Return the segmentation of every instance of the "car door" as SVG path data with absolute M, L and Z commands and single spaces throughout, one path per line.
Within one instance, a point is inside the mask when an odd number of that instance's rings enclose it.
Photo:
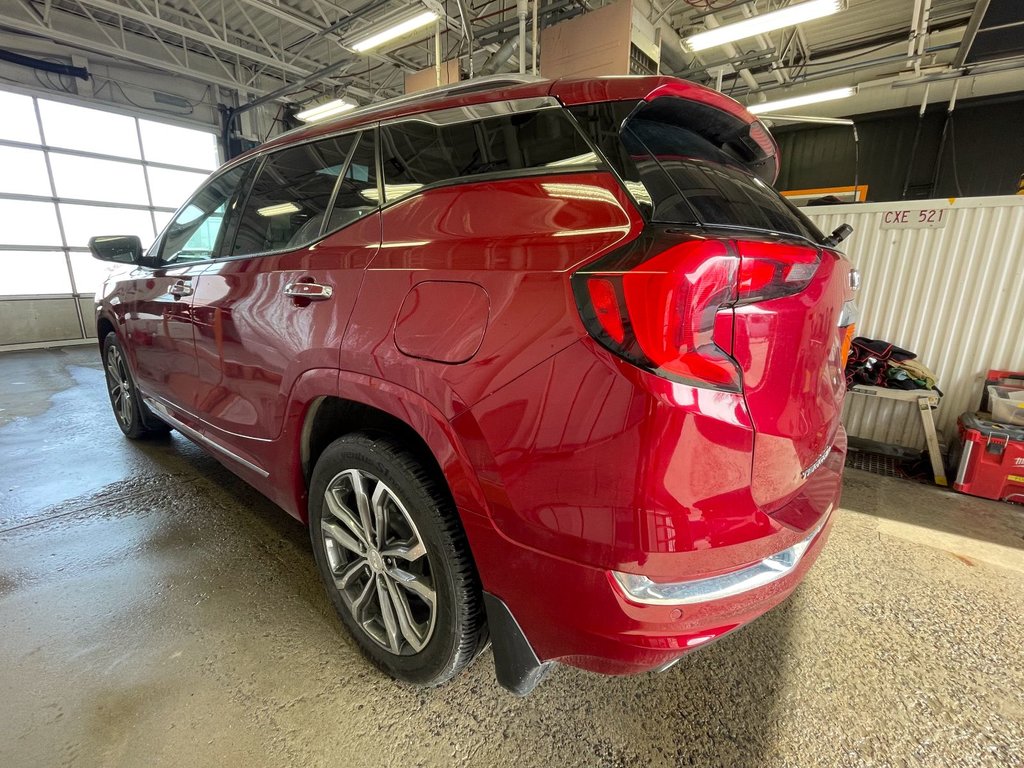
M 231 168 L 208 181 L 177 214 L 150 251 L 154 266 L 138 268 L 126 296 L 126 324 L 137 380 L 144 394 L 187 412 L 195 407 L 198 378 L 192 314 L 193 299 L 200 277 L 221 247 L 228 211 L 235 202 L 241 181 L 251 168 L 251 163 Z
M 373 130 L 341 135 L 280 149 L 268 155 L 255 175 L 233 230 L 229 257 L 210 264 L 193 295 L 199 377 L 198 413 L 213 440 L 230 443 L 236 455 L 260 467 L 261 445 L 278 437 L 293 383 L 308 369 L 338 367 L 341 342 L 365 267 L 378 250 L 381 239 Z

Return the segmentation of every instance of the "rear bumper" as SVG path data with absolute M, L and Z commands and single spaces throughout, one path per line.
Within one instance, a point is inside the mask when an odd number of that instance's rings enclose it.
M 756 569 L 773 559 L 784 568 L 776 578 L 748 580 L 741 589 L 705 592 L 704 598 L 685 601 L 649 599 L 651 594 L 631 594 L 623 586 L 624 576 L 613 570 L 572 561 L 514 543 L 480 516 L 467 515 L 467 530 L 474 553 L 490 550 L 502 553 L 503 568 L 485 578 L 485 588 L 504 601 L 540 662 L 555 661 L 603 674 L 619 675 L 634 674 L 665 668 L 687 654 L 750 622 L 784 601 L 806 575 L 826 543 L 839 502 L 842 468 L 846 450 L 845 434 L 841 432 L 827 460 L 809 479 L 800 493 L 772 516 L 807 523 L 802 531 L 786 524 L 776 533 L 751 544 L 767 555 L 755 561 L 737 560 L 733 556 L 750 550 L 749 546 L 727 547 L 715 553 L 719 565 L 733 561 L 712 575 L 690 567 L 691 563 L 706 562 L 706 556 L 696 561 L 685 553 L 676 554 L 675 577 L 665 577 L 661 558 L 658 575 L 634 583 L 655 584 L 668 593 L 672 586 L 729 585 L 729 575 Z
M 683 386 L 641 371 L 584 340 L 554 355 L 451 422 L 479 479 L 486 504 L 480 509 L 459 507 L 484 590 L 505 605 L 540 663 L 556 661 L 607 674 L 631 674 L 658 668 L 762 615 L 789 595 L 813 563 L 828 535 L 831 511 L 838 507 L 847 440 L 841 426 L 826 457 L 785 501 L 767 509 L 756 502 L 751 493 L 754 432 L 741 395 Z M 645 600 L 643 591 L 631 595 L 622 585 L 634 577 L 634 584 L 708 585 L 699 601 Z M 722 587 L 746 568 L 743 589 Z M 789 563 L 777 577 L 760 569 Z
M 690 652 L 750 622 L 784 601 L 802 580 L 828 539 L 833 515 L 828 516 L 795 567 L 784 576 L 768 584 L 724 598 L 683 605 L 638 603 L 626 595 L 610 572 L 551 558 L 535 552 L 528 554 L 529 567 L 518 571 L 518 590 L 504 598 L 540 662 L 555 661 L 603 674 L 628 675 L 664 668 Z

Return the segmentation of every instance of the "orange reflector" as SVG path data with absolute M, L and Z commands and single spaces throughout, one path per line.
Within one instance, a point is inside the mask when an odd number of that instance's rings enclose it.
M 856 328 L 856 324 L 852 324 L 846 327 L 841 349 L 841 358 L 843 367 L 845 368 L 851 349 L 852 341 L 855 336 Z

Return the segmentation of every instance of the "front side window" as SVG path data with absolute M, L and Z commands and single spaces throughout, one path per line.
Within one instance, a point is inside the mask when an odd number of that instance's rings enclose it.
M 424 186 L 488 173 L 594 165 L 599 161 L 584 138 L 560 108 L 553 108 L 445 125 L 439 125 L 414 119 L 382 127 L 382 160 L 386 199 L 392 200 L 413 192 Z
M 160 261 L 164 264 L 174 264 L 208 260 L 219 254 L 225 231 L 224 225 L 227 212 L 238 191 L 242 181 L 253 167 L 253 161 L 235 167 L 216 177 L 200 190 L 178 214 L 168 227 L 160 245 Z
M 298 248 L 317 239 L 322 231 L 334 189 L 358 138 L 358 134 L 349 134 L 283 149 L 268 155 L 252 185 L 238 221 L 238 229 L 229 255 L 249 255 Z

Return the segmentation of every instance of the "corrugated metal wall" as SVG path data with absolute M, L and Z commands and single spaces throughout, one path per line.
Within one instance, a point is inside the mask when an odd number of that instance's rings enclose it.
M 976 408 L 985 371 L 992 368 L 1024 371 L 1024 195 L 894 203 L 874 203 L 803 209 L 825 234 L 846 221 L 855 231 L 842 246 L 863 277 L 858 303 L 862 311 L 858 335 L 887 340 L 912 351 L 937 374 L 944 396 L 935 421 L 948 440 L 954 437 L 959 413 Z M 916 409 L 905 405 L 849 395 L 843 419 L 851 435 L 918 448 L 925 443 Z M 930 208 L 943 209 L 944 228 L 881 229 L 886 212 L 908 210 L 912 212 Z

